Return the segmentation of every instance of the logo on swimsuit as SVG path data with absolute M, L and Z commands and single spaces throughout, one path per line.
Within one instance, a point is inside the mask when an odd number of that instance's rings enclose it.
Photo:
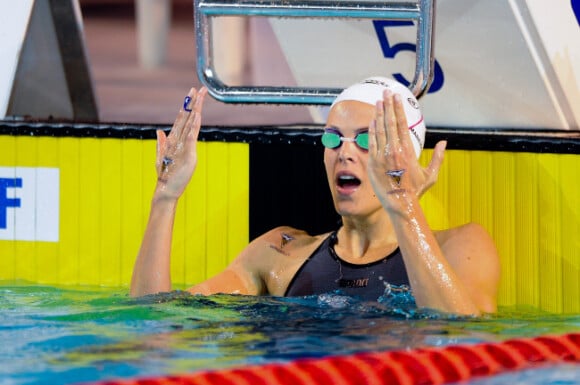
M 358 279 L 340 279 L 338 283 L 339 283 L 339 287 L 346 288 L 358 288 L 367 287 L 369 282 L 369 278 L 362 278 Z

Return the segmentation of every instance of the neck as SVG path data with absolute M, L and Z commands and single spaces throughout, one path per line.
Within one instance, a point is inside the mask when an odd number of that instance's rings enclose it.
M 356 260 L 381 258 L 388 253 L 394 250 L 397 246 L 397 241 L 393 226 L 387 214 L 381 207 L 381 212 L 364 218 L 342 217 L 343 225 L 339 230 L 337 234 L 338 240 L 336 247 L 340 257 Z

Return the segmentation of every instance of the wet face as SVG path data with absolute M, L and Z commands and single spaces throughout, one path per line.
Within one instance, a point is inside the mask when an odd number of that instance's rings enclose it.
M 336 210 L 341 216 L 367 216 L 378 210 L 382 209 L 380 203 L 375 195 L 367 175 L 368 151 L 359 147 L 354 141 L 342 141 L 340 146 L 332 149 L 325 147 L 324 160 L 327 177 Z M 334 106 L 330 111 L 325 128 L 335 130 L 344 138 L 356 138 L 357 134 L 368 131 L 369 124 L 374 117 L 374 107 L 368 104 L 356 101 L 342 101 Z

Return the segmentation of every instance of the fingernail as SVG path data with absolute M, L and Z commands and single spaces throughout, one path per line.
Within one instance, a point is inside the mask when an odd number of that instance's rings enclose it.
M 191 104 L 192 99 L 189 95 L 185 97 L 183 104 L 183 109 L 190 112 L 191 110 L 190 104 Z

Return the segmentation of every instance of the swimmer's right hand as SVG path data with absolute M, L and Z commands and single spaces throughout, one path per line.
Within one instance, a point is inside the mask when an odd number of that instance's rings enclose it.
M 176 200 L 181 196 L 192 176 L 197 164 L 197 155 L 196 146 L 201 124 L 201 115 L 204 98 L 207 93 L 207 89 L 203 87 L 198 91 L 193 87 L 185 99 L 168 136 L 161 130 L 157 130 L 157 144 L 156 167 L 158 179 L 155 195 L 155 199 L 169 199 Z

